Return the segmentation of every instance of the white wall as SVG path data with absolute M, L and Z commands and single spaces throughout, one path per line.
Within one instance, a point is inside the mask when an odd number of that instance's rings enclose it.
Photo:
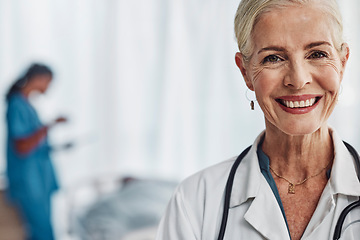
M 243 148 L 251 144 L 256 136 L 264 127 L 262 114 L 257 105 L 255 111 L 250 111 L 249 103 L 245 96 L 245 85 L 234 62 L 234 55 L 237 50 L 233 32 L 233 19 L 239 0 L 209 0 L 205 1 L 183 0 L 38 0 L 27 1 L 17 0 L 0 0 L 0 95 L 4 96 L 8 86 L 30 62 L 36 60 L 45 62 L 52 66 L 56 75 L 52 86 L 47 95 L 34 100 L 45 123 L 60 114 L 67 115 L 71 121 L 67 124 L 54 130 L 51 134 L 54 144 L 73 139 L 79 144 L 72 151 L 54 154 L 54 160 L 63 185 L 70 185 L 87 177 L 100 174 L 119 173 L 180 179 L 200 169 L 240 153 Z M 337 128 L 341 135 L 360 150 L 360 138 L 357 132 L 359 116 L 357 93 L 359 89 L 359 46 L 360 30 L 357 26 L 360 21 L 358 12 L 359 2 L 355 0 L 341 0 L 341 6 L 344 16 L 346 35 L 352 51 L 343 85 L 343 91 L 330 123 Z M 5 143 L 5 124 L 1 121 L 0 130 L 1 134 L 0 143 L 1 148 L 0 171 L 4 171 Z M 4 117 L 6 103 L 1 100 L 0 113 Z

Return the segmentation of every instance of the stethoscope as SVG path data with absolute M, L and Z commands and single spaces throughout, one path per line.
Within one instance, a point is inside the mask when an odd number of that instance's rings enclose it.
M 239 156 L 234 163 L 230 171 L 227 181 L 225 189 L 225 193 L 223 214 L 219 233 L 218 240 L 222 240 L 224 237 L 228 216 L 230 201 L 231 193 L 234 179 L 236 171 L 238 167 L 242 160 L 249 151 L 251 146 L 247 147 Z M 355 208 L 360 206 L 360 197 L 359 200 L 352 203 L 347 206 L 341 213 L 338 220 L 334 231 L 333 240 L 337 240 L 340 239 L 341 235 L 342 228 L 345 218 L 349 212 Z M 345 145 L 355 160 L 355 163 L 357 168 L 358 178 L 360 182 L 360 159 L 359 155 L 355 149 L 348 143 L 344 142 Z

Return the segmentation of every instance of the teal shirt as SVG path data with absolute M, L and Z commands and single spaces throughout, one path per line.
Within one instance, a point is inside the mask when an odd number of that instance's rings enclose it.
M 6 114 L 7 131 L 7 175 L 9 184 L 8 188 L 11 200 L 15 200 L 26 197 L 33 198 L 40 200 L 49 198 L 52 192 L 58 188 L 57 180 L 50 157 L 50 148 L 47 137 L 43 140 L 28 154 L 20 154 L 15 149 L 15 141 L 17 140 L 31 135 L 43 126 L 35 110 L 28 101 L 22 94 L 18 93 L 10 97 Z

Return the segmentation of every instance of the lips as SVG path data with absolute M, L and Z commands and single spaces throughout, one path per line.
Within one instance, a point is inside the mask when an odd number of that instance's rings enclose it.
M 298 114 L 306 113 L 310 111 L 315 108 L 317 104 L 320 100 L 322 97 L 320 96 L 308 95 L 305 95 L 301 96 L 288 96 L 277 98 L 276 100 L 279 104 L 282 109 L 288 112 Z

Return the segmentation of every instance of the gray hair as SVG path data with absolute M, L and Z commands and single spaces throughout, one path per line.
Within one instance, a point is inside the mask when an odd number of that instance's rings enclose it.
M 343 30 L 342 17 L 336 0 L 241 0 L 236 13 L 234 23 L 234 28 L 239 50 L 243 56 L 245 62 L 248 62 L 252 54 L 252 48 L 251 35 L 254 27 L 259 20 L 261 15 L 276 8 L 283 8 L 300 4 L 303 5 L 317 3 L 321 3 L 319 9 L 328 16 L 333 28 L 333 39 L 336 49 L 340 52 L 343 42 Z

